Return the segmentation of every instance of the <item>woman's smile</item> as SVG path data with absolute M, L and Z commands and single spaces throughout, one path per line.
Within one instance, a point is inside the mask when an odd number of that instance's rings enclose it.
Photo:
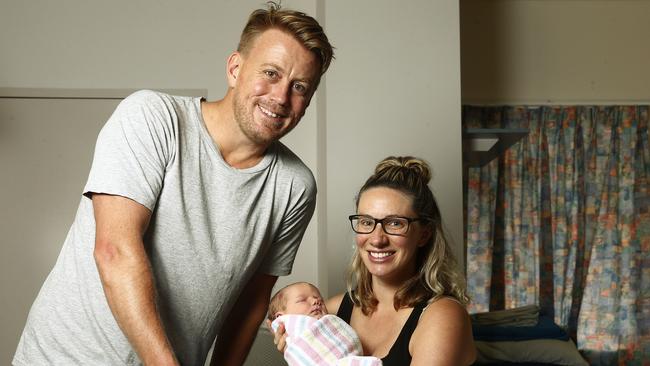
M 373 262 L 378 263 L 383 263 L 392 260 L 395 253 L 395 251 L 367 251 L 369 255 L 369 259 Z
M 364 234 L 357 234 L 356 241 L 363 261 L 371 274 L 395 280 L 411 275 L 415 268 L 417 248 L 423 243 L 419 223 L 413 223 L 404 234 L 387 234 L 384 225 L 390 225 L 391 221 L 383 221 L 387 218 L 394 217 L 401 217 L 412 218 L 417 216 L 412 207 L 412 198 L 395 189 L 383 187 L 376 187 L 364 191 L 360 197 L 358 207 L 358 214 L 378 220 L 371 232 Z M 393 230 L 392 225 L 389 230 Z

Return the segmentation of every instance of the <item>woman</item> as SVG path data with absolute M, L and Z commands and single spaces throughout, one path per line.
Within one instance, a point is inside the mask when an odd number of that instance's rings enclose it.
M 464 306 L 468 301 L 463 281 L 457 270 L 455 262 L 442 230 L 440 213 L 428 183 L 430 179 L 430 169 L 424 161 L 411 157 L 388 157 L 378 164 L 374 173 L 361 188 L 356 200 L 357 214 L 349 217 L 356 236 L 356 247 L 349 273 L 348 292 L 332 297 L 326 304 L 329 311 L 347 321 L 358 334 L 363 346 L 364 354 L 381 358 L 385 366 L 400 365 L 469 365 L 475 360 L 470 320 Z M 284 329 L 280 329 L 276 334 L 275 340 L 279 350 L 283 350 L 285 343 Z

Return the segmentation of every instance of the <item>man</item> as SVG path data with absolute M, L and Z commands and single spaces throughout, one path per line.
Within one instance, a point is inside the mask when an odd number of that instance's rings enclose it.
M 211 102 L 147 91 L 136 92 L 121 103 L 102 130 L 98 138 L 93 164 L 79 209 L 56 264 L 35 300 L 13 361 L 15 365 L 54 364 L 90 364 L 203 365 L 212 342 L 217 336 L 212 365 L 242 365 L 265 313 L 271 290 L 278 276 L 288 274 L 315 204 L 315 182 L 308 168 L 278 140 L 298 124 L 332 58 L 332 48 L 319 24 L 311 17 L 270 3 L 268 9 L 253 11 L 242 34 L 238 49 L 227 60 L 228 91 L 222 100 Z

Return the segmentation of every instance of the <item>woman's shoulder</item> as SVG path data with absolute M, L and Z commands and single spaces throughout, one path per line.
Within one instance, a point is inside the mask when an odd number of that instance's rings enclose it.
M 472 335 L 470 318 L 464 306 L 454 298 L 444 297 L 430 303 L 424 310 L 412 337 L 411 344 L 411 349 L 414 361 L 419 360 L 425 363 L 442 358 L 455 364 L 470 364 L 475 359 L 475 352 Z M 431 350 L 437 350 L 434 354 Z
M 451 320 L 456 317 L 463 317 L 463 318 L 468 316 L 467 312 L 464 306 L 456 299 L 452 297 L 441 297 L 441 298 L 434 300 L 426 305 L 423 311 L 422 317 L 440 317 L 442 321 L 446 316 L 450 316 L 453 318 Z
M 332 314 L 337 314 L 338 311 L 343 299 L 346 294 L 345 292 L 336 295 L 328 299 L 325 304 L 329 313 Z
M 453 327 L 457 329 L 467 327 L 471 328 L 471 324 L 469 316 L 465 308 L 460 302 L 453 298 L 447 297 L 443 297 L 428 304 L 424 309 L 420 317 L 418 324 L 418 328 L 423 327 L 430 331 L 434 331 L 437 329 L 444 329 L 448 327 Z

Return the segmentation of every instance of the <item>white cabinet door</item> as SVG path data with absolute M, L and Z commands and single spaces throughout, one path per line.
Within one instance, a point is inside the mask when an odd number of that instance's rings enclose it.
M 38 99 L 0 98 L 0 325 L 0 365 L 10 365 L 30 307 L 44 280 L 54 264 L 76 211 L 90 166 L 97 134 L 120 100 L 116 99 Z
M 9 365 L 11 361 L 30 308 L 44 280 L 54 264 L 77 209 L 90 167 L 97 135 L 121 99 L 76 99 L 0 98 L 0 325 L 0 365 Z M 282 355 L 276 351 L 269 333 L 262 330 L 254 345 L 246 365 L 283 365 Z

